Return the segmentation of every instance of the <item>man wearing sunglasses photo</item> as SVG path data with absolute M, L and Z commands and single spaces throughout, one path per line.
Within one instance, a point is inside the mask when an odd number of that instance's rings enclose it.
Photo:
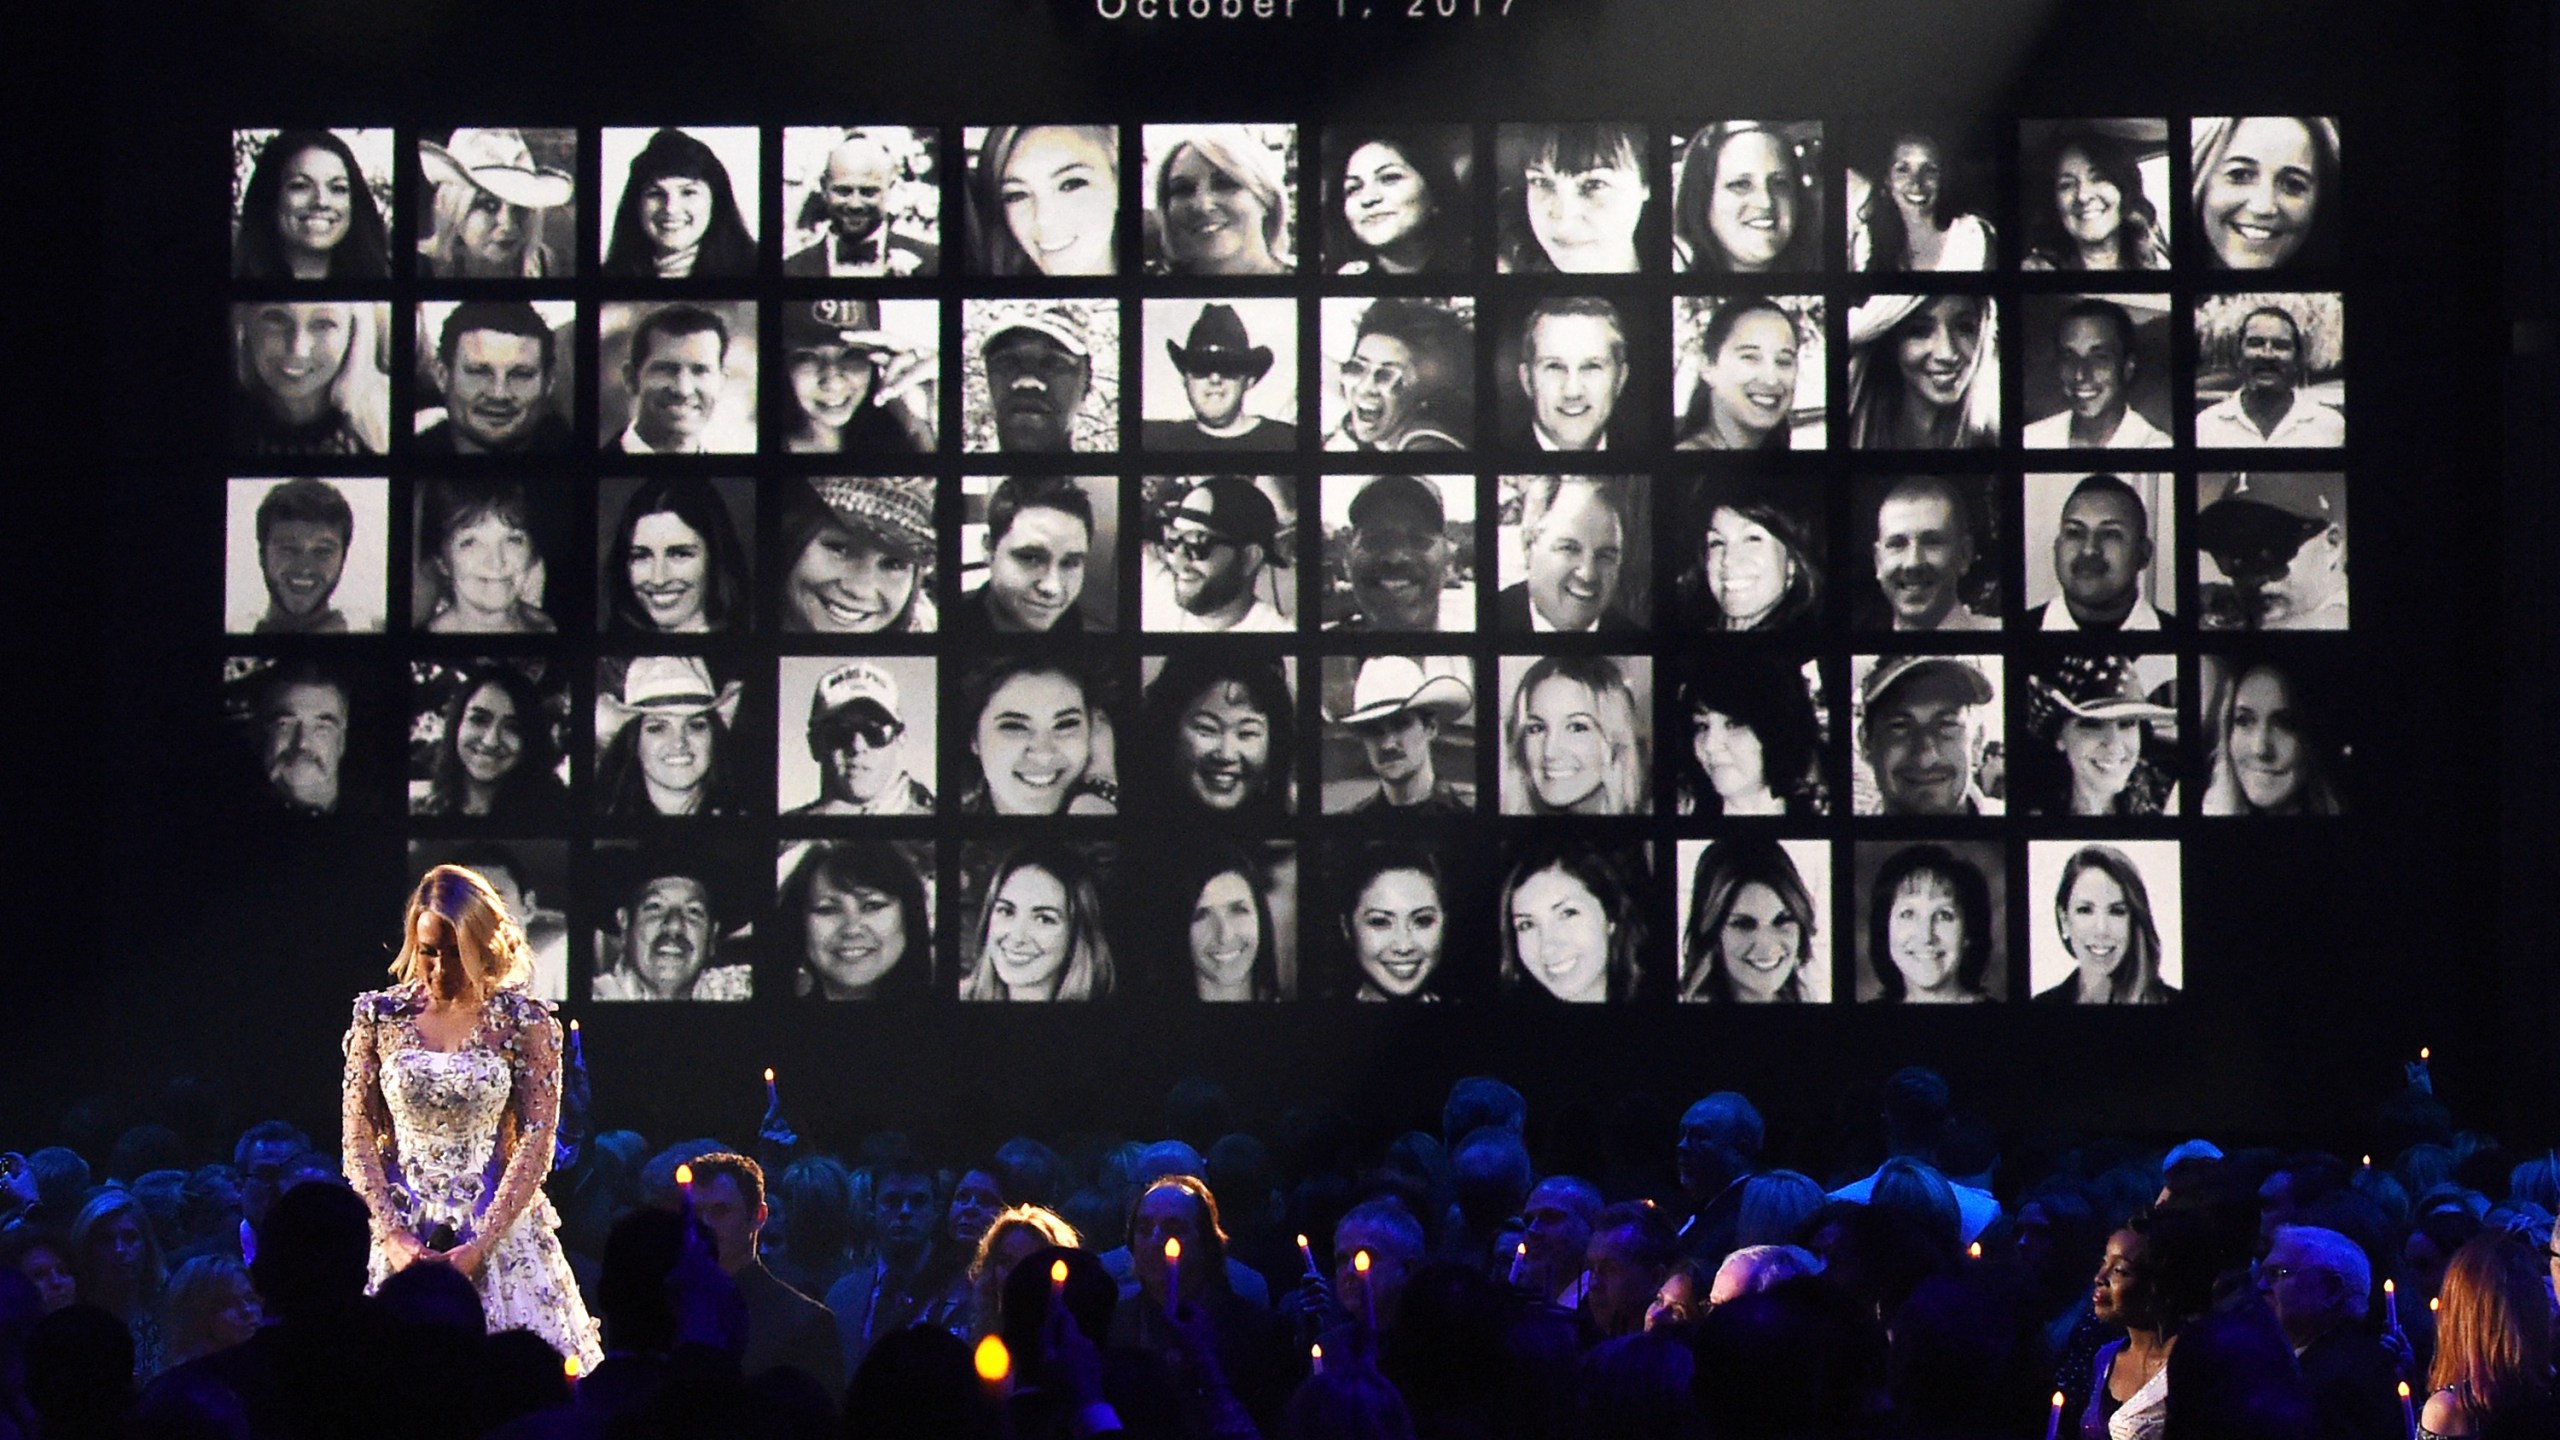
M 934 792 L 910 772 L 900 691 L 893 677 L 878 663 L 856 659 L 822 674 L 813 692 L 806 742 L 820 772 L 820 793 L 816 800 L 788 811 L 791 816 L 931 815 L 934 808 Z
M 1194 481 L 1161 517 L 1154 554 L 1170 584 L 1148 586 L 1146 629 L 1175 633 L 1276 633 L 1294 628 L 1273 602 L 1278 584 L 1270 575 L 1278 552 L 1279 524 L 1276 506 L 1252 478 L 1219 474 Z
M 1142 423 L 1142 445 L 1149 450 L 1190 451 L 1285 451 L 1297 447 L 1296 424 L 1246 410 L 1247 397 L 1274 369 L 1274 349 L 1253 342 L 1237 304 L 1211 302 L 1200 306 L 1185 343 L 1165 338 L 1165 350 L 1180 376 L 1189 418 L 1145 418 Z M 1242 303 L 1286 307 L 1286 300 Z M 1178 305 L 1183 302 L 1150 302 L 1151 313 L 1160 305 Z

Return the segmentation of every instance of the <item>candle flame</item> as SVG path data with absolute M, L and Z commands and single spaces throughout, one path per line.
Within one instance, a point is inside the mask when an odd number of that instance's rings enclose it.
M 2411 1386 L 2405 1381 L 2400 1381 L 2397 1386 L 2398 1397 L 2406 1403 L 2412 1396 Z
M 1001 1338 L 991 1334 L 978 1341 L 973 1356 L 974 1367 L 979 1379 L 989 1383 L 1000 1383 L 1009 1377 L 1011 1366 L 1009 1350 Z
M 694 1182 L 694 1172 L 689 1163 L 680 1163 L 675 1172 L 676 1183 L 681 1187 L 690 1187 Z
M 2428 1303 L 2428 1307 L 2431 1313 L 2439 1312 L 2440 1308 L 2440 1298 L 2431 1297 Z
M 1518 1243 L 1516 1253 L 1519 1258 L 1525 1259 L 1526 1253 L 1526 1248 L 1525 1241 Z
M 1050 1269 L 1050 1278 L 1053 1284 L 1064 1285 L 1068 1275 L 1068 1265 L 1062 1258 L 1054 1261 Z
M 2396 1285 L 2393 1279 L 2386 1279 L 2383 1283 L 2383 1289 L 2387 1295 L 2392 1295 L 2396 1293 Z
M 771 1084 L 775 1078 L 775 1070 L 771 1067 L 766 1067 L 763 1072 L 763 1078 L 766 1083 Z
M 581 1377 L 583 1369 L 580 1359 L 575 1354 L 563 1358 L 563 1369 L 565 1377 L 573 1382 Z
M 1967 1251 L 1969 1258 L 1976 1260 L 1981 1259 L 1983 1254 L 1982 1245 L 1978 1240 L 1968 1244 Z
M 2422 1063 L 2428 1061 L 2431 1057 L 2431 1049 L 2427 1047 L 2421 1047 L 2419 1054 L 2419 1058 Z
M 1355 1271 L 1365 1276 L 1371 1268 L 1371 1256 L 1365 1249 L 1356 1251 L 1353 1258 L 1353 1264 Z
M 1296 1244 L 1303 1250 L 1308 1250 L 1311 1246 L 1307 1235 L 1301 1233 L 1296 1235 Z
M 580 1022 L 573 1018 L 569 1023 L 569 1029 L 573 1032 L 577 1032 L 580 1028 Z
M 2050 1401 L 2051 1408 L 2058 1410 L 2064 1406 L 2066 1398 L 2064 1392 L 2057 1391 L 2052 1394 Z
M 1180 1259 L 1182 1252 L 1182 1245 L 1178 1238 L 1167 1238 L 1163 1249 L 1164 1258 L 1169 1262 L 1174 1262 Z

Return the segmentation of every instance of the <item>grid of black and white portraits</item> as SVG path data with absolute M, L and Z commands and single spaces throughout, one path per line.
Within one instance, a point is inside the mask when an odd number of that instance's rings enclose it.
M 244 129 L 233 133 L 232 395 L 225 480 L 222 715 L 239 737 L 241 811 L 405 839 L 412 864 L 468 863 L 500 880 L 534 944 L 536 992 L 553 999 L 1913 1003 L 2156 1003 L 2189 986 L 2182 844 L 2234 816 L 2337 816 L 2352 802 L 2344 317 L 2337 124 L 2322 117 L 1523 123 Z

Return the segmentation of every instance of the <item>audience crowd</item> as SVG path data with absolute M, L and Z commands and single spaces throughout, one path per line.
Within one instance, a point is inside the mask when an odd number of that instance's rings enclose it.
M 879 1437 L 920 1440 L 1546 1440 L 1989 1440 L 2332 1440 L 2560 1436 L 2553 1375 L 2560 1155 L 2521 1155 L 2454 1123 L 2422 1067 L 2366 1121 L 2369 1156 L 2048 1136 L 2004 1146 L 1927 1068 L 1896 1072 L 1878 1097 L 1874 1169 L 1816 1178 L 1782 1166 L 1817 1137 L 1772 1137 L 1748 1097 L 1719 1091 L 1679 1113 L 1636 1099 L 1612 1110 L 1597 1139 L 1531 1124 L 1523 1096 L 1496 1078 L 1458 1081 L 1438 1128 L 1370 1148 L 1343 1117 L 1292 1110 L 1261 1137 L 1238 1129 L 1219 1086 L 1186 1080 L 1167 1101 L 1166 1138 L 1019 1137 L 980 1157 L 925 1157 L 899 1133 L 872 1134 L 846 1155 L 814 1153 L 774 1108 L 746 1150 L 707 1137 L 656 1148 L 629 1130 L 591 1132 L 579 1073 L 549 1193 L 607 1358 L 585 1376 L 526 1331 L 487 1334 L 471 1282 L 450 1264 L 415 1263 L 367 1294 L 367 1212 L 314 1139 L 282 1121 L 256 1124 L 210 1164 L 168 1125 L 136 1125 L 93 1156 L 59 1145 L 0 1157 L 0 1439 L 492 1436 L 512 1440 Z M 1591 1173 L 1550 1170 L 1531 1138 Z

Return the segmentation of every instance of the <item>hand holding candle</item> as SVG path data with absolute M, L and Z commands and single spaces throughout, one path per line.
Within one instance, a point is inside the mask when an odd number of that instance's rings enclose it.
M 1322 1274 L 1315 1262 L 1308 1236 L 1302 1233 L 1295 1236 L 1297 1246 L 1301 1253 L 1306 1274 L 1320 1278 Z
M 2392 1332 L 2400 1332 L 2401 1324 L 2397 1304 L 2395 1280 L 2385 1279 L 2383 1286 L 2386 1309 L 2386 1329 Z

